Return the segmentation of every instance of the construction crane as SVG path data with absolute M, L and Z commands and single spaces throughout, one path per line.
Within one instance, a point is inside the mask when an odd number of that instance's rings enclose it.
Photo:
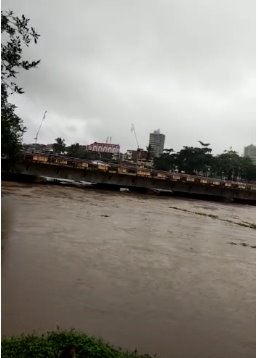
M 134 134 L 136 141 L 137 145 L 137 149 L 139 149 L 139 145 L 136 133 L 134 124 L 132 124 L 131 127 L 131 131 L 135 133 Z
M 44 120 L 45 120 L 47 111 L 45 111 L 43 116 L 39 127 L 38 130 L 34 139 L 35 139 L 35 144 L 37 144 L 38 136 Z

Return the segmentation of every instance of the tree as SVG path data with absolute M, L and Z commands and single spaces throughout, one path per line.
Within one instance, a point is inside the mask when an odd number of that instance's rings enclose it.
M 176 163 L 180 171 L 184 171 L 187 173 L 192 174 L 196 172 L 206 172 L 208 169 L 212 164 L 212 155 L 211 153 L 212 149 L 205 147 L 201 148 L 184 146 L 183 149 L 176 153 Z
M 152 159 L 153 155 L 152 154 L 152 149 L 150 145 L 149 144 L 146 148 L 147 154 L 147 158 L 146 158 L 148 161 Z
M 53 148 L 54 152 L 60 154 L 64 152 L 66 148 L 65 141 L 65 140 L 60 137 L 59 137 L 55 139 L 56 141 L 57 142 L 53 144 Z
M 176 157 L 174 153 L 173 154 L 173 149 L 164 149 L 163 153 L 158 157 L 154 158 L 154 167 L 156 170 L 160 170 L 169 171 L 175 168 L 176 161 Z
M 256 181 L 256 166 L 249 157 L 242 157 L 236 152 L 231 149 L 219 155 L 215 156 L 211 155 L 212 149 L 207 147 L 209 145 L 204 143 L 201 148 L 184 146 L 179 152 L 173 154 L 173 149 L 165 149 L 160 157 L 154 159 L 154 168 L 158 170 L 163 170 L 167 171 L 177 169 L 189 174 L 195 174 L 195 173 L 207 175 L 219 178 L 224 178 L 228 180 L 239 180 Z
M 241 160 L 241 177 L 249 181 L 255 181 L 256 179 L 256 165 L 252 162 L 251 158 L 247 157 L 242 157 Z
M 233 180 L 237 176 L 240 171 L 241 163 L 241 158 L 238 154 L 238 153 L 232 150 L 228 150 L 230 151 L 225 151 L 221 154 L 216 156 L 214 159 L 213 170 L 216 172 L 217 176 L 222 176 L 229 180 Z
M 29 20 L 23 14 L 20 18 L 14 15 L 12 11 L 1 12 L 1 20 L 2 24 L 1 31 L 2 35 L 1 54 L 2 58 L 1 67 L 1 116 L 2 114 L 1 126 L 2 156 L 5 156 L 12 160 L 16 160 L 18 158 L 21 147 L 21 143 L 23 134 L 26 129 L 24 126 L 21 118 L 15 114 L 15 105 L 9 102 L 9 96 L 14 93 L 20 94 L 24 93 L 23 89 L 17 85 L 16 80 L 17 75 L 21 69 L 29 70 L 29 69 L 37 67 L 40 61 L 32 61 L 24 60 L 22 56 L 23 47 L 24 45 L 28 47 L 31 41 L 37 42 L 39 36 L 35 31 L 33 27 L 29 27 Z
M 67 151 L 68 156 L 78 158 L 83 158 L 85 155 L 85 149 L 83 149 L 83 147 L 78 143 L 74 143 L 76 144 L 72 144 L 69 148 L 68 146 Z
M 222 176 L 229 180 L 233 180 L 240 177 L 247 180 L 255 180 L 256 176 L 256 166 L 253 164 L 251 159 L 247 157 L 242 157 L 238 155 L 238 153 L 232 150 L 228 150 L 214 158 L 214 170 L 217 174 L 217 176 Z

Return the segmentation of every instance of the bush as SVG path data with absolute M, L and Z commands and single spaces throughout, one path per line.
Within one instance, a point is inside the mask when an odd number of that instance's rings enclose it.
M 57 358 L 65 347 L 69 345 L 75 345 L 77 353 L 75 357 L 82 358 L 140 358 L 152 358 L 148 355 L 141 355 L 136 352 L 132 352 L 124 351 L 120 348 L 115 348 L 109 344 L 104 342 L 100 339 L 93 338 L 83 333 L 72 330 L 70 331 L 62 331 L 58 330 L 53 332 L 49 332 L 40 336 L 34 335 L 24 335 L 2 339 L 2 358 Z

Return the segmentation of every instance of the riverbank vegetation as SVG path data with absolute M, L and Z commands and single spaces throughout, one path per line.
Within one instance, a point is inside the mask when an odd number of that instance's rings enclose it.
M 22 138 L 26 128 L 24 127 L 22 119 L 15 113 L 16 107 L 14 104 L 9 101 L 11 95 L 24 93 L 24 89 L 18 86 L 16 78 L 18 73 L 22 70 L 28 70 L 37 67 L 40 61 L 38 60 L 32 61 L 23 58 L 23 50 L 30 45 L 31 41 L 36 44 L 39 37 L 34 28 L 29 26 L 29 20 L 23 15 L 20 17 L 15 16 L 13 11 L 1 12 L 1 32 L 2 36 L 1 53 L 2 62 L 1 63 L 1 144 L 2 156 L 9 158 L 13 161 L 18 160 L 22 145 Z
M 151 358 L 151 356 L 147 354 L 142 355 L 137 353 L 137 351 L 131 352 L 126 351 L 119 348 L 115 348 L 102 340 L 91 337 L 83 333 L 72 330 L 70 331 L 65 331 L 57 330 L 40 336 L 36 335 L 24 335 L 8 338 L 4 338 L 2 341 L 2 358 L 33 358 L 39 357 L 44 358 L 58 358 L 63 350 L 68 346 L 71 345 L 76 347 L 76 357 L 81 358 Z
M 158 170 L 173 171 L 175 170 L 182 171 L 189 174 L 197 174 L 229 180 L 240 180 L 255 181 L 256 177 L 256 166 L 249 157 L 240 156 L 236 151 L 230 150 L 225 150 L 222 154 L 216 155 L 212 155 L 212 149 L 208 147 L 193 147 L 185 146 L 178 152 L 174 152 L 173 149 L 164 150 L 163 154 L 159 157 L 154 159 L 154 168 Z

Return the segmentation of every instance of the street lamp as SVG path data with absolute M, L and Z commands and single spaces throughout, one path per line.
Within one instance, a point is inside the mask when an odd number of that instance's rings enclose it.
M 210 175 L 210 170 L 211 170 L 210 166 L 207 166 L 207 177 L 211 176 Z

